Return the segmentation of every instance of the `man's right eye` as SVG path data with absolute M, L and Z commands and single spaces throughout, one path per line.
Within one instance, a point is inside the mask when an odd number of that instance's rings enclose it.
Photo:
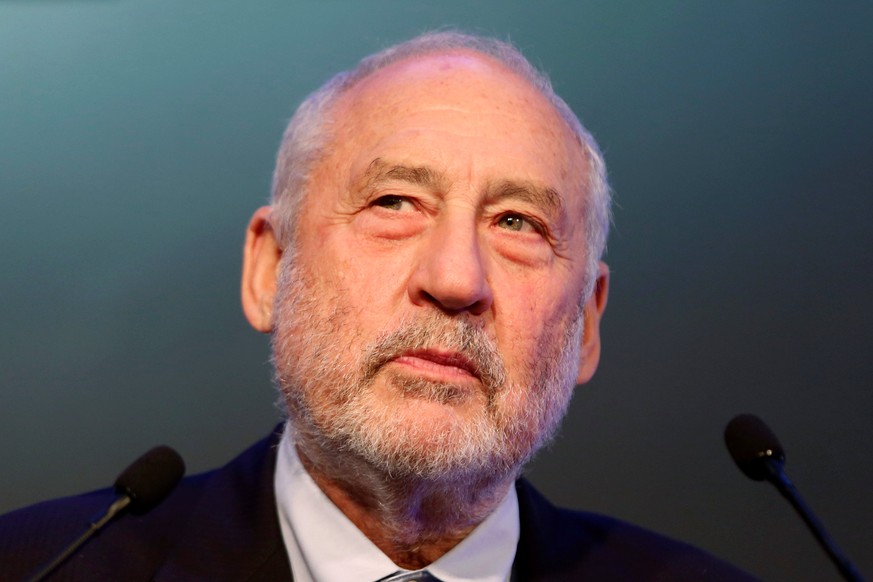
M 408 201 L 401 196 L 389 195 L 387 196 L 383 196 L 374 201 L 374 205 L 393 210 L 401 210 L 404 202 Z

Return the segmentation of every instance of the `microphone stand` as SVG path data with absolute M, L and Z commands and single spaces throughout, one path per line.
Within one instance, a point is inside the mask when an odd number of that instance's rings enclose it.
M 102 515 L 98 515 L 93 518 L 86 531 L 51 562 L 43 567 L 41 570 L 28 579 L 28 582 L 39 582 L 59 566 L 71 555 L 97 532 L 116 515 L 128 506 L 131 502 L 131 497 L 128 495 L 121 495 L 112 503 Z
M 783 497 L 788 501 L 803 520 L 827 555 L 836 566 L 843 578 L 849 582 L 864 582 L 863 578 L 853 564 L 827 532 L 819 519 L 818 519 L 784 471 L 782 461 L 770 458 L 764 464 L 767 471 L 765 478 L 774 485 Z

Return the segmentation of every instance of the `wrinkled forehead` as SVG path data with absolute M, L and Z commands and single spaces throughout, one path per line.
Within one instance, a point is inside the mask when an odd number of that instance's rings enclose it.
M 588 166 L 582 145 L 578 138 L 548 99 L 526 79 L 491 57 L 470 51 L 455 51 L 447 53 L 412 57 L 394 63 L 367 76 L 339 98 L 332 111 L 334 134 L 338 145 L 351 140 L 357 143 L 372 142 L 401 127 L 408 127 L 425 118 L 431 120 L 440 115 L 468 119 L 470 132 L 500 140 L 514 140 L 525 146 L 537 149 L 555 165 L 563 181 L 576 185 L 580 194 L 584 193 Z M 426 132 L 427 126 L 422 124 L 419 129 Z

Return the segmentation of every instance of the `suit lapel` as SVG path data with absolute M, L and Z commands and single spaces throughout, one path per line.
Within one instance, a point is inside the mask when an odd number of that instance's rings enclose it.
M 168 582 L 177 580 L 242 581 L 291 581 L 292 576 L 278 521 L 273 482 L 277 448 L 282 429 L 280 425 L 268 438 L 259 442 L 227 465 L 210 476 L 177 544 L 154 578 L 155 582 Z
M 579 580 L 578 570 L 585 565 L 592 550 L 598 543 L 587 530 L 569 522 L 564 512 L 555 507 L 537 491 L 524 479 L 519 479 L 516 483 L 519 504 L 520 536 L 511 581 L 538 582 L 553 582 Z
M 289 581 L 293 579 L 278 520 L 273 484 L 277 448 L 282 430 L 281 424 L 268 438 L 259 442 L 210 476 L 179 538 L 180 542 L 170 551 L 154 578 L 154 582 L 169 582 L 185 580 L 272 582 Z M 511 580 L 529 582 L 561 580 L 566 559 L 579 560 L 586 546 L 577 536 L 567 536 L 559 512 L 525 480 L 521 478 L 516 484 L 519 502 L 521 532 Z

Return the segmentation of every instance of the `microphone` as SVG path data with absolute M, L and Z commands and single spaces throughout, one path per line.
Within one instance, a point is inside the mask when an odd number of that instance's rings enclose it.
M 777 489 L 791 504 L 812 532 L 818 542 L 844 578 L 851 582 L 863 582 L 863 578 L 845 554 L 841 551 L 801 496 L 784 471 L 785 453 L 778 439 L 768 426 L 757 416 L 750 414 L 742 414 L 733 418 L 725 428 L 724 437 L 729 453 L 742 472 L 752 480 L 761 481 L 766 480 L 773 484 Z
M 141 515 L 149 511 L 160 503 L 172 490 L 184 475 L 185 469 L 184 461 L 178 453 L 170 447 L 162 445 L 149 450 L 125 469 L 116 480 L 114 485 L 116 491 L 120 496 L 129 498 L 129 510 L 136 515 Z
M 145 514 L 159 504 L 172 490 L 181 479 L 185 471 L 185 465 L 180 455 L 169 446 L 158 446 L 145 453 L 124 470 L 115 481 L 116 498 L 102 515 L 95 516 L 84 533 L 48 564 L 30 578 L 28 582 L 39 582 L 54 570 L 112 519 L 126 510 L 137 515 Z

